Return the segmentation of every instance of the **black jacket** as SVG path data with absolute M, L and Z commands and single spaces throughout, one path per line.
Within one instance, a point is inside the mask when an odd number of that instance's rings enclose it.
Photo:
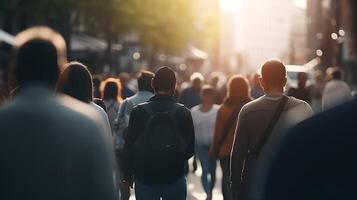
M 194 129 L 190 111 L 185 107 L 179 108 L 174 115 L 175 120 L 177 120 L 179 130 L 186 142 L 187 146 L 186 152 L 184 156 L 184 160 L 178 164 L 172 165 L 172 161 L 177 163 L 176 159 L 162 161 L 161 163 L 157 163 L 158 168 L 152 169 L 148 169 L 148 166 L 144 166 L 136 164 L 137 162 L 134 152 L 134 143 L 142 133 L 147 121 L 150 116 L 144 109 L 142 105 L 139 105 L 133 109 L 130 115 L 128 133 L 125 144 L 122 163 L 124 175 L 124 179 L 128 180 L 134 177 L 137 180 L 148 185 L 162 185 L 171 183 L 184 176 L 184 162 L 194 155 Z M 154 112 L 171 110 L 177 103 L 172 96 L 156 95 L 149 100 L 148 103 L 150 105 Z M 153 162 L 149 160 L 146 162 Z M 165 166 L 172 166 L 166 168 Z

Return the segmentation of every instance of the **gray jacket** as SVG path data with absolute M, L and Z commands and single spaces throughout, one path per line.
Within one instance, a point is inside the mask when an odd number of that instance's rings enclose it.
M 49 89 L 39 86 L 30 86 L 21 89 L 16 97 L 11 103 L 0 109 L 0 183 L 1 187 L 0 198 L 10 200 L 16 199 L 59 200 L 67 199 L 84 200 L 113 200 L 117 198 L 113 181 L 113 165 L 112 154 L 106 146 L 102 132 L 104 125 L 100 122 L 98 114 L 89 106 L 74 99 L 66 96 L 56 97 Z

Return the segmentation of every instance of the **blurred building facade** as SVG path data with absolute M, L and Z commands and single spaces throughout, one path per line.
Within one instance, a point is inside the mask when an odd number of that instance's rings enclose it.
M 291 57 L 290 53 L 291 43 L 292 13 L 294 6 L 291 0 L 244 0 L 239 3 L 235 18 L 236 18 L 236 29 L 235 27 L 236 34 L 235 49 L 239 56 L 239 67 L 242 73 L 248 73 L 257 70 L 265 60 L 273 57 L 281 59 L 285 62 L 289 62 Z
M 313 58 L 319 56 L 321 60 L 320 67 L 322 70 L 332 66 L 340 66 L 345 72 L 345 79 L 351 84 L 357 84 L 357 74 L 356 53 L 353 47 L 354 41 L 352 35 L 352 27 L 355 22 L 352 16 L 353 12 L 351 11 L 353 0 L 307 0 L 308 32 L 308 54 L 309 58 Z
M 306 64 L 308 61 L 308 51 L 307 40 L 308 42 L 307 33 L 307 20 L 306 9 L 301 8 L 296 6 L 295 5 L 292 9 L 292 19 L 290 37 L 290 53 L 289 64 L 300 65 Z

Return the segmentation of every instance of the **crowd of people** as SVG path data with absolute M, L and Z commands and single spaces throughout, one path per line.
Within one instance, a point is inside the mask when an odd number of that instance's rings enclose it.
M 131 188 L 135 188 L 135 197 L 139 200 L 183 200 L 187 198 L 187 173 L 191 173 L 188 159 L 193 158 L 193 172 L 200 162 L 202 171 L 201 183 L 208 200 L 213 199 L 213 190 L 216 180 L 217 161 L 223 174 L 221 189 L 224 200 L 277 199 L 350 199 L 357 196 L 353 190 L 357 164 L 355 157 L 356 136 L 353 126 L 357 112 L 357 102 L 352 97 L 350 88 L 342 79 L 342 71 L 336 67 L 327 69 L 327 82 L 317 73 L 315 85 L 307 86 L 307 73 L 298 73 L 298 86 L 286 89 L 287 73 L 284 64 L 275 58 L 262 64 L 260 75 L 255 74 L 249 79 L 242 75 L 231 75 L 226 83 L 218 84 L 219 76 L 213 76 L 208 80 L 198 72 L 192 74 L 188 82 L 178 83 L 177 73 L 170 67 L 160 67 L 155 72 L 141 71 L 134 80 L 124 73 L 117 77 L 107 77 L 103 80 L 98 76 L 93 76 L 84 64 L 77 62 L 66 62 L 66 44 L 59 34 L 46 27 L 34 27 L 19 33 L 16 37 L 14 68 L 17 86 L 11 93 L 11 99 L 0 108 L 0 178 L 0 199 L 115 199 L 128 200 L 131 195 Z

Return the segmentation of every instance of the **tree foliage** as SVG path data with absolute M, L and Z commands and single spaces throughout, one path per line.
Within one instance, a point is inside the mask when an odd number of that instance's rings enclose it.
M 119 4 L 120 10 L 118 18 L 121 22 L 117 23 L 124 27 L 128 28 L 127 30 L 135 31 L 139 36 L 141 44 L 145 47 L 151 48 L 155 51 L 159 51 L 167 53 L 176 53 L 181 51 L 189 41 L 192 35 L 193 22 L 192 5 L 192 1 L 190 0 L 133 0 L 121 0 Z

